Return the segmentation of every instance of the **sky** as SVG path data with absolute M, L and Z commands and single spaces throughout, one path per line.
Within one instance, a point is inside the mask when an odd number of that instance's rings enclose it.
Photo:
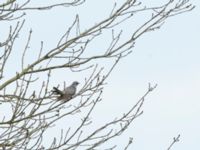
M 132 148 L 137 149 L 151 149 L 155 150 L 166 149 L 172 138 L 180 134 L 180 142 L 175 145 L 173 149 L 180 150 L 186 150 L 191 149 L 196 150 L 200 148 L 199 140 L 200 138 L 200 87 L 200 59 L 199 42 L 200 22 L 197 18 L 200 14 L 200 1 L 194 1 L 196 8 L 191 12 L 177 16 L 166 21 L 165 25 L 161 29 L 144 36 L 137 41 L 133 54 L 121 62 L 110 79 L 111 84 L 109 86 L 109 91 L 116 90 L 119 94 L 115 95 L 115 100 L 119 101 L 123 99 L 126 100 L 126 104 L 120 103 L 119 107 L 124 105 L 129 106 L 142 92 L 146 87 L 148 82 L 159 84 L 154 92 L 148 97 L 144 107 L 144 115 L 135 122 L 126 135 L 133 137 L 134 140 Z M 128 107 L 124 107 L 125 110 Z M 122 91 L 122 86 L 124 90 Z
M 199 44 L 200 34 L 200 22 L 199 18 L 200 14 L 200 1 L 190 0 L 196 7 L 193 11 L 170 18 L 167 20 L 162 28 L 153 32 L 148 33 L 138 39 L 132 53 L 121 60 L 108 79 L 105 88 L 103 96 L 104 100 L 98 107 L 95 113 L 97 119 L 101 121 L 105 116 L 111 119 L 127 110 L 143 95 L 147 88 L 149 83 L 158 84 L 157 88 L 147 97 L 143 108 L 144 114 L 136 120 L 122 136 L 115 140 L 123 146 L 127 143 L 129 137 L 133 137 L 133 143 L 130 148 L 143 150 L 150 149 L 154 150 L 167 149 L 173 138 L 179 134 L 181 135 L 180 142 L 175 145 L 173 149 L 180 150 L 187 150 L 189 149 L 196 150 L 200 149 L 199 138 L 200 140 L 200 58 Z M 45 48 L 49 49 L 55 46 L 64 29 L 70 24 L 73 18 L 69 16 L 75 13 L 80 13 L 81 23 L 83 28 L 90 26 L 105 17 L 110 11 L 113 1 L 103 0 L 99 1 L 85 0 L 88 2 L 76 9 L 71 9 L 65 12 L 64 8 L 57 8 L 50 11 L 36 12 L 29 12 L 27 15 L 27 21 L 23 32 L 27 32 L 31 27 L 33 30 L 33 40 L 30 46 L 38 49 L 40 45 L 40 40 L 45 39 Z M 80 74 L 74 76 L 67 79 L 63 76 L 57 73 L 52 84 L 62 83 L 64 81 L 69 82 L 76 79 L 83 81 Z M 120 26 L 126 29 L 124 38 L 126 38 L 126 33 L 135 28 L 126 23 Z M 98 47 L 97 52 L 104 44 L 104 39 L 100 39 L 92 48 Z M 27 58 L 31 60 L 35 58 L 31 55 Z M 157 4 L 157 1 L 153 1 L 153 4 Z M 144 3 L 151 3 L 146 0 Z

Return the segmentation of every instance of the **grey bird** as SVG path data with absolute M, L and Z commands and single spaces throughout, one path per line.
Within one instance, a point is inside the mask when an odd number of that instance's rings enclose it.
M 52 91 L 54 95 L 55 94 L 58 95 L 58 98 L 56 99 L 60 100 L 69 101 L 71 98 L 72 100 L 72 98 L 76 93 L 77 87 L 79 83 L 80 82 L 74 81 L 71 85 L 67 87 L 62 91 L 55 87 L 54 86 Z

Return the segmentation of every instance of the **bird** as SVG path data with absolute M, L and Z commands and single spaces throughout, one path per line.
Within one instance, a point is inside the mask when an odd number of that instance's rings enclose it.
M 53 91 L 52 89 L 53 94 L 58 95 L 57 100 L 61 100 L 68 101 L 71 99 L 72 99 L 72 98 L 76 93 L 77 87 L 79 83 L 80 82 L 74 81 L 71 85 L 67 87 L 62 91 L 57 88 L 58 87 L 53 87 Z

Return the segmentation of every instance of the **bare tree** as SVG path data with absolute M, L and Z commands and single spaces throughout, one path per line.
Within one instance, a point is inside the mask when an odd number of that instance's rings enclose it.
M 160 28 L 167 18 L 192 10 L 194 7 L 189 2 L 189 0 L 170 0 L 161 6 L 149 7 L 136 0 L 126 0 L 121 4 L 114 3 L 113 7 L 110 11 L 110 14 L 100 21 L 84 30 L 80 25 L 79 13 L 74 18 L 74 20 L 60 38 L 55 47 L 49 49 L 45 49 L 45 44 L 42 40 L 39 50 L 31 49 L 30 45 L 32 36 L 32 30 L 30 30 L 29 35 L 24 42 L 25 46 L 17 47 L 19 55 L 15 55 L 16 44 L 18 39 L 24 37 L 23 27 L 26 23 L 26 15 L 35 11 L 49 11 L 58 7 L 66 7 L 66 9 L 73 7 L 78 7 L 86 2 L 83 0 L 73 0 L 70 2 L 62 2 L 54 4 L 48 2 L 46 6 L 38 6 L 32 5 L 31 0 L 18 1 L 16 0 L 8 0 L 0 3 L 0 20 L 2 24 L 7 23 L 7 27 L 1 28 L 2 33 L 8 32 L 6 36 L 1 37 L 0 46 L 0 77 L 1 81 L 0 88 L 0 100 L 1 104 L 0 115 L 1 119 L 0 124 L 0 147 L 5 150 L 16 149 L 16 150 L 23 149 L 52 149 L 94 149 L 98 148 L 108 141 L 122 134 L 130 125 L 133 121 L 143 113 L 142 108 L 144 102 L 147 95 L 155 89 L 157 85 L 151 86 L 150 83 L 145 94 L 133 105 L 131 109 L 114 119 L 100 127 L 98 127 L 92 131 L 86 132 L 86 127 L 92 126 L 93 122 L 90 117 L 96 106 L 102 99 L 102 94 L 106 80 L 120 60 L 131 53 L 135 43 L 138 38 L 146 33 Z M 57 101 L 55 96 L 51 93 L 52 87 L 51 85 L 53 76 L 56 70 L 63 70 L 64 68 L 73 73 L 82 73 L 86 72 L 91 75 L 83 76 L 84 80 L 80 89 L 69 102 L 61 101 Z M 61 120 L 68 120 L 69 124 L 70 117 L 79 118 L 81 114 L 82 120 L 76 125 L 68 124 L 65 129 L 60 129 L 60 137 L 56 136 L 51 142 L 45 143 L 48 138 L 46 134 L 53 130 L 51 127 L 55 125 Z M 137 24 L 137 15 L 141 13 L 146 13 L 147 19 L 140 19 L 142 22 L 130 30 L 131 34 L 130 37 L 122 40 L 123 25 L 119 31 L 119 26 L 126 21 L 130 21 Z M 87 53 L 89 45 L 95 42 L 95 39 L 106 36 L 105 32 L 110 34 L 110 43 L 106 48 L 99 51 L 95 50 L 90 54 Z M 99 64 L 105 59 L 110 61 L 112 64 L 110 68 Z M 14 63 L 19 64 L 20 68 L 12 68 L 8 67 L 9 59 Z M 36 56 L 34 61 L 28 62 L 28 53 Z M 127 149 L 132 142 L 131 138 L 127 145 L 123 149 Z M 116 145 L 107 149 L 116 149 Z

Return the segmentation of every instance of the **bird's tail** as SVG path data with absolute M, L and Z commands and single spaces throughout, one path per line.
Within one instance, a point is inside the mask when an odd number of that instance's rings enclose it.
M 53 91 L 52 89 L 53 94 L 61 95 L 62 97 L 63 93 L 63 92 L 58 89 L 59 88 L 53 87 Z

